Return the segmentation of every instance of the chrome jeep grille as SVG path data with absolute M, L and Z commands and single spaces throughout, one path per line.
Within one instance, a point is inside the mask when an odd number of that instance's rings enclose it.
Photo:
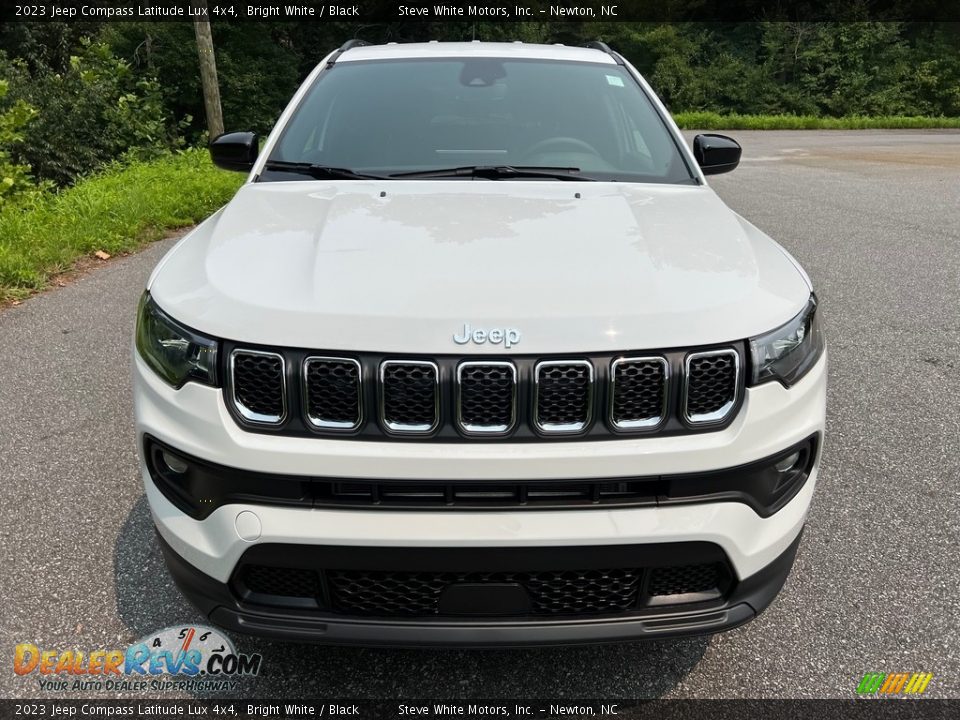
M 272 350 L 250 349 L 227 342 L 224 351 L 227 407 L 239 424 L 249 430 L 303 436 L 328 435 L 364 439 L 462 441 L 598 439 L 631 435 L 706 432 L 722 428 L 733 419 L 743 397 L 743 343 L 708 349 L 677 349 L 655 352 L 543 358 L 524 356 L 497 358 L 448 356 L 404 358 L 365 353 L 350 356 L 287 348 Z

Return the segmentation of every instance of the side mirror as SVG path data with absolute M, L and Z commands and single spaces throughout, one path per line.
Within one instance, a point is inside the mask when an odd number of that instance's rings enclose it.
M 693 143 L 693 154 L 705 176 L 729 172 L 735 169 L 740 161 L 742 150 L 740 145 L 733 139 L 723 135 L 715 134 L 700 134 L 695 137 Z
M 259 138 L 256 132 L 233 132 L 220 135 L 213 140 L 209 146 L 212 161 L 217 166 L 226 170 L 241 171 L 251 171 L 259 152 Z

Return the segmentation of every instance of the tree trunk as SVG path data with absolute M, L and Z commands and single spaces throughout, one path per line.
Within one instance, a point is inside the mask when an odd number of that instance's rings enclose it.
M 205 111 L 210 141 L 224 132 L 216 64 L 210 23 L 207 14 L 207 0 L 191 0 L 192 6 L 197 9 L 203 8 L 203 14 L 196 13 L 194 21 L 196 40 L 198 52 Z

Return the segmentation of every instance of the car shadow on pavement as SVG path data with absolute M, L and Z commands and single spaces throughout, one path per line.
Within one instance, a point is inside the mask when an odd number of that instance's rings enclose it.
M 371 699 L 524 698 L 642 699 L 660 697 L 674 688 L 699 663 L 710 641 L 704 637 L 627 644 L 561 648 L 459 650 L 435 649 L 406 650 L 329 647 L 272 642 L 253 637 L 233 636 L 239 653 L 261 653 L 264 657 L 260 676 L 242 680 L 238 695 L 251 698 L 291 698 L 306 697 Z M 136 639 L 170 625 L 206 622 L 182 597 L 164 567 L 145 496 L 138 499 L 121 530 L 115 546 L 114 563 L 118 615 Z

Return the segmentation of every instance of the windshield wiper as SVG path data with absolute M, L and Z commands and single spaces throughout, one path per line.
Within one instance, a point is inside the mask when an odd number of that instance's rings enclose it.
M 264 169 L 298 173 L 308 175 L 316 179 L 343 179 L 352 180 L 375 179 L 390 179 L 384 176 L 360 173 L 347 168 L 334 167 L 317 164 L 302 162 L 274 161 L 267 161 Z
M 397 173 L 390 174 L 389 178 L 432 178 L 455 177 L 476 177 L 490 179 L 532 178 L 543 178 L 567 181 L 592 181 L 596 179 L 580 175 L 580 169 L 575 167 L 547 167 L 502 165 L 492 166 L 485 166 L 475 165 L 431 170 Z

